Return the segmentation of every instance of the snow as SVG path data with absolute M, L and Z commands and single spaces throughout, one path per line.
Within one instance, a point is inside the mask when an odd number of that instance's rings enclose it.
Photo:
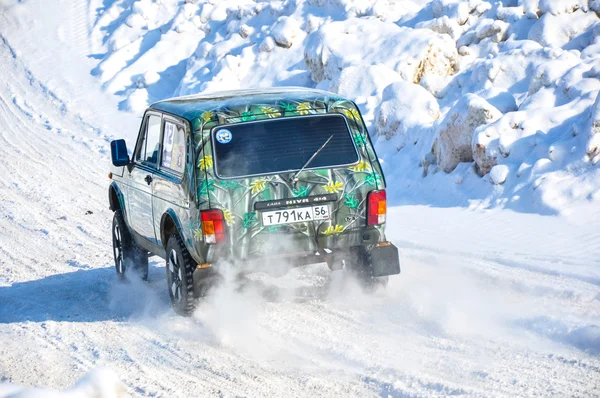
M 496 165 L 491 168 L 490 173 L 490 181 L 495 184 L 503 184 L 506 180 L 509 174 L 510 170 L 508 166 L 506 165 Z
M 278 20 L 273 27 L 271 33 L 276 43 L 284 48 L 288 48 L 292 46 L 294 42 L 301 42 L 305 35 L 305 34 L 300 28 L 298 23 L 295 19 L 285 16 L 281 16 Z M 244 34 L 249 36 L 249 31 Z
M 457 56 L 455 47 L 447 36 L 437 34 L 429 30 L 416 30 L 368 19 L 348 19 L 350 20 L 327 23 L 307 37 L 304 58 L 313 80 L 318 83 L 325 79 L 333 81 L 345 67 L 379 64 L 387 66 L 395 71 L 406 81 L 417 83 L 426 75 L 453 75 Z M 355 46 L 360 42 L 370 43 L 364 46 Z
M 377 142 L 380 147 L 387 147 L 387 151 L 397 151 L 410 144 L 415 144 L 419 140 L 424 128 L 430 127 L 440 115 L 439 105 L 435 99 L 427 90 L 420 86 L 401 81 L 385 86 L 381 102 L 376 111 L 375 125 L 377 133 L 380 137 Z M 384 139 L 394 145 L 383 143 Z
M 108 369 L 99 368 L 92 371 L 81 379 L 71 388 L 63 392 L 48 389 L 38 388 L 23 388 L 19 386 L 7 384 L 0 385 L 0 396 L 11 398 L 126 398 L 128 395 L 123 385 L 113 371 Z
M 600 264 L 597 257 L 600 211 L 600 28 L 597 1 L 573 0 L 381 0 L 209 1 L 93 0 L 68 5 L 60 0 L 0 1 L 0 131 L 0 396 L 147 396 L 443 396 L 591 396 L 600 392 Z M 352 281 L 319 265 L 296 269 L 280 278 L 257 274 L 239 285 L 231 279 L 186 320 L 173 314 L 165 290 L 163 263 L 152 260 L 149 282 L 118 283 L 114 274 L 110 236 L 111 213 L 107 208 L 108 141 L 124 136 L 132 147 L 142 110 L 151 102 L 171 96 L 243 88 L 291 85 L 319 87 L 357 101 L 385 169 L 388 186 L 388 238 L 400 249 L 403 274 L 392 278 L 387 290 L 366 296 Z

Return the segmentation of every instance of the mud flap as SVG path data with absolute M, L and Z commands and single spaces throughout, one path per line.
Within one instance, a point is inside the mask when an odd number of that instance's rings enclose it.
M 195 298 L 206 297 L 211 289 L 215 287 L 221 280 L 220 274 L 215 270 L 213 266 L 205 268 L 196 268 L 192 276 L 194 285 L 193 289 Z
M 398 249 L 390 242 L 381 242 L 372 249 L 370 253 L 370 262 L 372 269 L 372 276 L 376 277 L 400 274 L 400 266 Z

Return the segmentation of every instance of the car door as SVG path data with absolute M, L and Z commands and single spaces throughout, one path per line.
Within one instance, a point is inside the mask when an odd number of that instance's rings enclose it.
M 153 183 L 159 160 L 160 154 L 160 142 L 162 118 L 161 114 L 148 111 L 145 115 L 142 129 L 139 135 L 133 161 L 133 166 L 129 172 L 128 212 L 127 210 L 129 226 L 132 230 L 142 237 L 153 243 L 157 242 L 156 236 L 154 230 L 152 200 Z
M 190 219 L 189 210 L 189 194 L 190 184 L 184 177 L 186 170 L 186 164 L 190 163 L 188 146 L 189 140 L 188 130 L 184 122 L 168 115 L 163 115 L 162 151 L 160 162 L 153 183 L 153 209 L 155 217 L 154 224 L 155 232 L 160 244 L 166 244 L 160 240 L 160 230 L 161 216 L 170 210 L 175 212 L 179 221 L 187 225 L 186 221 Z

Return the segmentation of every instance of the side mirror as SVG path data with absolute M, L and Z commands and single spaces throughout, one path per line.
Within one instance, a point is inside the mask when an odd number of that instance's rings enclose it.
M 110 142 L 111 150 L 111 154 L 112 164 L 117 167 L 126 166 L 130 163 L 130 159 L 128 153 L 126 143 L 124 139 L 117 139 L 119 140 L 114 140 Z

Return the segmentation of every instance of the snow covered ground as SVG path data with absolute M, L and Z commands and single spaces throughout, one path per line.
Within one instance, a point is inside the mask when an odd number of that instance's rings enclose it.
M 0 362 L 0 396 L 50 396 L 50 390 L 65 391 L 66 396 L 308 396 L 600 396 L 600 180 L 597 151 L 599 28 L 594 3 L 581 0 L 427 1 L 312 0 L 255 2 L 247 1 L 122 1 L 0 0 Z M 135 137 L 139 113 L 148 102 L 177 94 L 270 84 L 318 86 L 358 99 L 385 166 L 391 191 L 388 237 L 400 248 L 403 274 L 391 279 L 388 289 L 367 297 L 349 281 L 319 265 L 298 269 L 281 278 L 259 276 L 240 293 L 229 284 L 217 292 L 192 319 L 179 318 L 169 307 L 161 262 L 152 262 L 149 283 L 118 284 L 112 265 L 110 235 L 111 214 L 107 207 L 108 141 L 115 137 Z M 78 384 L 77 380 L 100 368 Z

